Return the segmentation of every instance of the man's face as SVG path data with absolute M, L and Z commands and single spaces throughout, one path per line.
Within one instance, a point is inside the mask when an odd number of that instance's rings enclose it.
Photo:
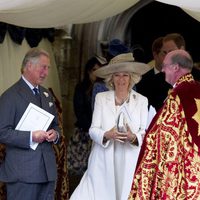
M 28 69 L 28 79 L 31 83 L 34 87 L 35 86 L 39 85 L 43 83 L 48 74 L 48 71 L 50 66 L 50 62 L 49 58 L 43 55 L 41 55 L 38 62 L 34 63 L 35 62 L 30 62 L 28 66 L 27 65 Z
M 178 48 L 174 41 L 172 40 L 168 40 L 170 41 L 163 42 L 163 47 L 162 45 L 161 52 L 164 57 L 168 54 L 166 53 L 168 53 L 174 50 L 177 50 Z
M 162 57 L 161 56 L 162 63 L 164 59 L 169 52 L 179 49 L 175 42 L 172 40 L 168 40 L 170 41 L 165 41 L 164 40 L 163 45 L 161 49 L 160 53 Z M 181 49 L 184 49 L 184 47 L 181 47 Z
M 168 53 L 174 50 L 178 49 L 178 48 L 173 40 L 168 40 L 170 41 L 163 42 L 163 45 L 159 53 L 158 54 L 154 53 L 153 56 L 154 54 L 154 59 L 156 64 L 156 68 L 160 71 L 162 70 L 162 64 L 164 59 L 167 54 Z
M 170 55 L 168 54 L 163 61 L 162 68 L 162 72 L 166 73 L 165 74 L 165 78 L 166 82 L 167 82 L 173 86 L 175 84 L 176 80 L 176 75 L 175 64 L 172 64 L 171 61 L 170 56 L 171 58 L 171 53 Z
M 164 56 L 161 50 L 159 53 L 154 52 L 153 54 L 155 62 L 155 66 L 158 71 L 161 71 L 162 67 L 162 65 L 165 55 Z

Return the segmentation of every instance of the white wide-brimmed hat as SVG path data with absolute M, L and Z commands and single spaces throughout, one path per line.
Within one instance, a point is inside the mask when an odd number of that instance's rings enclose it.
M 104 78 L 108 77 L 111 74 L 118 72 L 128 72 L 138 74 L 136 75 L 140 76 L 144 74 L 148 71 L 150 70 L 150 66 L 147 65 L 147 64 L 139 62 L 135 62 L 134 59 L 133 54 L 131 53 L 126 53 L 115 56 L 113 59 L 110 60 L 109 64 L 94 71 L 94 73 L 97 77 Z

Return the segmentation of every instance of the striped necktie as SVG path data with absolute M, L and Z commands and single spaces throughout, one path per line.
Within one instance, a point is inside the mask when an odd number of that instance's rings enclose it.
M 34 94 L 37 101 L 37 104 L 40 108 L 41 106 L 41 99 L 39 91 L 37 88 L 33 88 Z

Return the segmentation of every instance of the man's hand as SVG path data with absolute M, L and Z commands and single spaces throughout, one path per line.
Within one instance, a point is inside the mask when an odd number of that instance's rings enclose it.
M 46 132 L 47 136 L 46 140 L 49 142 L 53 142 L 56 141 L 56 140 L 58 136 L 58 135 L 54 129 L 52 129 Z
M 34 142 L 41 143 L 47 139 L 47 133 L 45 131 L 39 130 L 37 131 L 33 131 L 32 134 L 32 141 Z

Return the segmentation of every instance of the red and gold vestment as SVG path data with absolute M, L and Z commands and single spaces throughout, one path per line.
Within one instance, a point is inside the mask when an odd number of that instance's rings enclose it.
M 195 82 L 191 74 L 187 74 L 179 79 L 173 89 L 169 94 L 162 108 L 154 118 L 146 134 L 144 142 L 142 147 L 129 198 L 129 200 L 137 199 L 144 200 L 186 200 L 190 199 L 195 200 L 200 199 L 200 83 Z

